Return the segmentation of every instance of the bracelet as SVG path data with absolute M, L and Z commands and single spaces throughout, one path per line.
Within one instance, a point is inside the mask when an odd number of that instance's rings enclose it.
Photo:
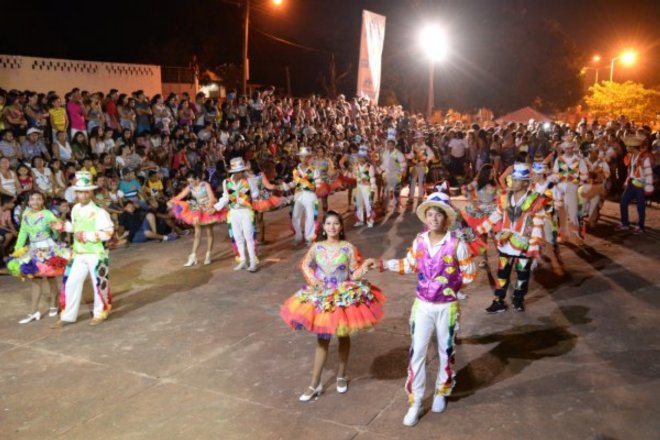
M 384 272 L 385 271 L 384 262 L 382 258 L 380 258 L 379 261 L 379 270 L 380 272 Z

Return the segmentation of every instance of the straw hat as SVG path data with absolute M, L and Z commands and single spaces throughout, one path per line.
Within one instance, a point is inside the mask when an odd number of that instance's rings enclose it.
M 425 222 L 426 211 L 432 207 L 437 207 L 443 210 L 447 218 L 447 225 L 451 225 L 455 222 L 457 215 L 455 209 L 449 205 L 449 197 L 447 194 L 440 192 L 434 192 L 427 196 L 425 200 L 417 207 L 416 212 L 419 219 L 423 222 Z

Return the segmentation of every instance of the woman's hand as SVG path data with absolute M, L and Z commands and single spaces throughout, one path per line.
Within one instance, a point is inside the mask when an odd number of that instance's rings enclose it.
M 372 258 L 367 258 L 369 259 L 364 260 L 363 267 L 364 265 L 365 269 L 369 270 L 377 268 L 378 265 L 376 259 Z

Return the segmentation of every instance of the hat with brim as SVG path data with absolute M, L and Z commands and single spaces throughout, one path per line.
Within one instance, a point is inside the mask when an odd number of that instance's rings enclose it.
M 520 180 L 525 181 L 530 180 L 530 166 L 525 163 L 515 163 L 513 172 L 512 172 L 511 176 L 513 180 Z
M 440 192 L 436 192 L 429 195 L 416 209 L 416 213 L 421 222 L 425 222 L 426 211 L 432 207 L 436 207 L 442 209 L 447 218 L 447 225 L 451 225 L 455 222 L 457 215 L 455 209 L 449 205 L 449 197 L 447 194 Z
M 549 169 L 546 163 L 541 161 L 539 162 L 534 162 L 532 165 L 531 170 L 532 174 L 539 175 L 544 175 L 549 173 Z
M 242 157 L 235 157 L 237 158 L 232 158 L 230 162 L 230 168 L 229 173 L 235 173 L 243 171 L 245 171 L 247 168 L 244 161 Z
M 369 155 L 368 148 L 364 147 L 360 147 L 358 152 L 356 156 L 366 158 L 370 156 Z
M 33 127 L 33 128 L 28 129 L 26 134 L 28 135 L 35 134 L 41 134 L 42 132 L 42 131 L 38 129 Z
M 301 147 L 298 153 L 298 156 L 304 157 L 307 156 L 311 156 L 312 154 L 308 147 Z
M 633 135 L 631 136 L 625 136 L 623 139 L 624 144 L 628 147 L 636 147 L 641 146 L 644 141 L 645 141 L 645 137 L 637 135 Z
M 93 179 L 91 173 L 87 171 L 78 171 L 75 175 L 75 184 L 73 187 L 74 191 L 92 191 L 98 188 L 96 185 L 93 185 Z

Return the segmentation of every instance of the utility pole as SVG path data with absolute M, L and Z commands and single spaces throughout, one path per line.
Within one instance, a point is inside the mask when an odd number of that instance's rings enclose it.
M 247 82 L 249 78 L 249 65 L 248 52 L 249 30 L 250 1 L 251 0 L 246 0 L 245 8 L 244 25 L 244 35 L 243 58 L 243 94 L 247 94 Z

